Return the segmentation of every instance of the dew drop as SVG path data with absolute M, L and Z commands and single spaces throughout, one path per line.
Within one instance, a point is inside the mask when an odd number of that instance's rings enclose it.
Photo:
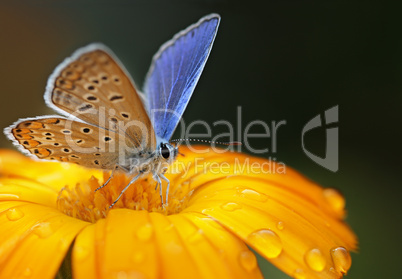
M 205 209 L 204 209 L 201 211 L 202 213 L 207 215 L 211 213 L 213 210 L 214 212 L 214 208 L 207 208 Z
M 325 268 L 326 262 L 325 258 L 320 250 L 316 248 L 309 250 L 304 256 L 305 261 L 306 263 L 312 270 L 320 272 L 321 271 Z
M 174 254 L 179 254 L 183 252 L 183 247 L 177 243 L 176 243 L 172 241 L 167 243 L 166 243 L 165 247 L 166 251 L 169 251 L 169 253 Z
M 106 233 L 110 233 L 109 234 L 115 229 L 115 227 L 109 224 L 107 224 L 105 229 Z
M 350 254 L 346 248 L 342 247 L 337 247 L 332 249 L 331 249 L 330 253 L 335 266 L 335 269 L 340 272 L 344 274 L 346 274 L 351 265 L 352 262 Z
M 138 229 L 136 234 L 137 234 L 138 239 L 142 241 L 149 241 L 151 238 L 153 234 L 153 229 L 152 225 L 148 223 L 142 226 Z
M 135 251 L 132 256 L 132 260 L 135 264 L 139 264 L 143 262 L 144 262 L 145 257 L 144 253 L 143 253 L 140 251 Z
M 196 244 L 202 242 L 204 239 L 203 235 L 204 233 L 202 229 L 199 229 L 188 238 L 189 243 L 194 244 Z
M 297 269 L 296 269 L 293 275 L 294 278 L 299 279 L 305 279 L 306 277 L 306 275 L 303 269 L 299 268 Z
M 208 217 L 204 217 L 200 219 L 205 223 L 206 224 L 207 224 L 215 229 L 219 230 L 227 232 L 225 231 L 227 231 L 219 222 L 212 218 Z
M 20 209 L 16 208 L 11 208 L 13 209 L 9 209 L 6 214 L 7 218 L 11 221 L 16 221 L 24 217 L 24 214 Z
M 16 200 L 20 199 L 20 196 L 18 194 L 14 194 L 2 193 L 0 195 L 0 199 L 3 200 L 8 200 L 6 199 L 12 200 Z M 0 185 L 2 185 L 1 183 Z
M 115 273 L 115 277 L 118 279 L 126 279 L 130 278 L 127 272 L 125 271 L 119 271 L 116 275 Z
M 252 252 L 248 250 L 249 251 L 242 251 L 239 255 L 239 259 L 241 266 L 243 266 L 246 270 L 250 272 L 254 270 L 257 266 L 257 260 L 255 256 Z
M 81 246 L 74 246 L 74 253 L 78 261 L 82 261 L 86 259 L 89 255 L 89 251 L 88 248 Z
M 214 191 L 216 192 L 210 192 L 202 197 L 205 199 L 210 199 L 220 194 L 218 191 Z
M 173 229 L 174 228 L 174 224 L 172 223 L 170 224 L 164 228 L 164 231 L 169 231 Z
M 65 252 L 69 247 L 69 243 L 70 245 L 69 240 L 68 242 L 65 238 L 61 238 L 59 242 L 58 247 L 60 251 Z
M 283 230 L 284 228 L 284 223 L 281 221 L 280 220 L 277 224 L 277 228 L 280 230 Z
M 24 270 L 23 275 L 26 277 L 30 277 L 32 275 L 32 271 L 31 268 L 28 267 Z
M 249 189 L 244 189 L 240 191 L 241 196 L 242 196 L 249 199 L 256 201 L 262 202 L 266 202 L 268 199 L 268 197 L 264 194 L 259 193 L 256 191 Z
M 42 223 L 40 223 L 36 225 L 32 228 L 34 233 L 37 235 L 41 238 L 46 238 L 53 234 L 53 231 L 50 225 L 50 223 L 46 222 Z
M 241 205 L 237 204 L 238 203 L 229 202 L 228 203 L 222 204 L 221 207 L 223 210 L 229 211 L 231 212 L 242 208 Z
M 337 190 L 332 188 L 328 188 L 323 190 L 323 194 L 325 199 L 329 204 L 334 211 L 341 213 L 343 213 L 343 211 L 345 207 L 345 200 L 341 193 Z
M 280 238 L 276 233 L 271 230 L 267 229 L 263 229 L 254 232 L 250 234 L 247 238 L 247 239 L 250 243 L 254 247 L 258 248 L 267 258 L 275 258 L 279 256 L 282 251 L 283 248 L 282 243 Z

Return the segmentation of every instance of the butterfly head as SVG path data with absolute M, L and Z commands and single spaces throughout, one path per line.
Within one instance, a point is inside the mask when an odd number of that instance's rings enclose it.
M 164 142 L 160 143 L 158 150 L 159 158 L 166 161 L 167 163 L 171 163 L 172 162 L 176 159 L 178 152 L 178 147 L 176 147 L 169 143 L 162 143 Z

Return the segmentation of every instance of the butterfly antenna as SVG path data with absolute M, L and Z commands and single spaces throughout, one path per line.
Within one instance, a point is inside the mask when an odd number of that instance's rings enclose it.
M 231 142 L 227 142 L 213 141 L 209 140 L 195 139 L 175 139 L 170 141 L 171 142 L 179 142 L 185 141 L 190 142 L 188 141 L 204 143 L 215 144 L 223 145 L 227 146 L 231 146 L 242 145 L 242 143 L 240 142 L 235 141 Z

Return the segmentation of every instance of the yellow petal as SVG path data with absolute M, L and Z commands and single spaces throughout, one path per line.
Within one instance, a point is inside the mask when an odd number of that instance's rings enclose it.
M 202 215 L 184 214 L 165 216 L 159 213 L 149 213 L 145 211 L 135 211 L 124 209 L 110 210 L 106 219 L 86 228 L 77 238 L 73 251 L 73 269 L 75 278 L 262 278 L 255 257 L 244 244 L 213 220 Z
M 74 238 L 82 228 L 88 225 L 88 223 L 63 215 L 59 211 L 36 204 L 14 201 L 0 203 L 0 233 L 1 237 L 0 242 L 0 278 L 53 278 L 56 274 L 60 265 L 64 258 Z
M 330 251 L 337 247 L 344 247 L 348 250 L 354 250 L 357 245 L 356 237 L 346 224 L 341 221 L 343 217 L 343 209 L 339 208 L 338 203 L 330 203 L 326 191 L 286 167 L 286 174 L 275 174 L 235 173 L 235 158 L 230 158 L 225 162 L 230 162 L 229 173 L 224 174 L 207 169 L 205 173 L 201 174 L 194 172 L 177 180 L 189 180 L 195 190 L 184 212 L 198 212 L 213 217 L 252 247 L 262 255 L 288 274 L 298 278 L 337 278 L 351 266 L 346 263 L 346 270 L 339 268 Z M 264 160 L 253 158 L 248 163 L 256 162 L 263 163 Z M 245 161 L 246 157 L 236 154 L 241 163 Z
M 339 202 L 344 199 L 340 196 L 336 196 L 336 191 L 329 191 L 323 194 L 323 188 L 307 179 L 299 173 L 289 167 L 264 159 L 250 156 L 240 153 L 232 153 L 228 152 L 221 154 L 210 152 L 202 155 L 191 152 L 190 148 L 181 147 L 180 152 L 185 155 L 179 158 L 170 168 L 171 173 L 167 174 L 172 184 L 184 184 L 190 183 L 192 190 L 208 182 L 216 180 L 225 179 L 234 175 L 266 181 L 271 184 L 274 183 L 290 192 L 295 194 L 307 202 L 311 203 L 320 208 L 320 210 L 333 217 L 339 219 L 345 218 L 345 212 L 343 208 L 344 203 Z M 198 149 L 202 147 L 191 147 Z M 339 204 L 343 205 L 340 208 Z
M 17 177 L 30 179 L 49 186 L 59 191 L 62 188 L 67 185 L 74 186 L 78 183 L 87 181 L 92 175 L 103 182 L 103 171 L 88 169 L 74 164 L 66 163 L 50 162 L 33 160 L 15 151 L 5 150 L 0 150 L 0 175 L 3 176 Z
M 51 207 L 55 208 L 58 192 L 53 188 L 49 186 L 29 179 L 16 177 L 17 178 L 0 177 L 0 201 L 8 201 L 12 200 L 17 201 L 23 201 L 37 203 Z
M 148 241 L 148 234 L 153 232 L 148 232 L 143 227 L 148 226 L 149 220 L 149 213 L 145 211 L 119 210 L 111 210 L 107 218 L 99 221 L 92 226 L 86 228 L 77 238 L 73 250 L 72 258 L 74 278 L 142 278 L 142 276 L 153 278 L 157 277 L 159 265 L 155 241 Z
M 251 252 L 243 242 L 236 238 L 216 221 L 204 215 L 192 213 L 182 214 L 169 216 L 170 221 L 183 241 L 185 248 L 194 260 L 198 270 L 200 278 L 262 278 L 255 255 Z M 169 253 L 163 255 L 169 258 Z M 162 237 L 166 236 L 161 232 Z
M 177 210 L 170 211 L 178 214 L 167 216 L 157 213 L 119 209 L 112 209 L 107 217 L 84 229 L 79 235 L 73 250 L 73 271 L 76 278 L 136 278 L 149 277 L 186 278 L 191 277 L 248 278 L 261 277 L 254 255 L 246 247 L 242 240 L 291 276 L 298 278 L 336 278 L 347 272 L 351 264 L 349 251 L 357 247 L 356 237 L 346 224 L 342 221 L 345 215 L 343 198 L 335 189 L 324 189 L 287 167 L 285 175 L 277 170 L 282 166 L 263 159 L 251 158 L 237 153 L 224 155 L 211 152 L 203 155 L 191 152 L 186 148 L 180 148 L 185 156 L 180 158 L 171 166 L 167 175 L 172 185 L 169 200 L 177 202 Z M 31 267 L 31 248 L 41 251 L 39 240 L 32 244 L 31 234 L 40 239 L 51 239 L 54 231 L 66 232 L 68 240 L 62 242 L 69 244 L 77 232 L 88 224 L 68 217 L 53 209 L 14 201 L 27 201 L 55 207 L 56 193 L 67 184 L 77 190 L 76 184 L 84 185 L 92 175 L 101 181 L 105 178 L 102 172 L 84 169 L 76 165 L 44 162 L 34 162 L 14 152 L 0 151 L 0 193 L 0 208 L 8 223 L 15 223 L 27 216 L 25 208 L 30 208 L 29 222 L 14 226 L 5 227 L 8 231 L 4 243 L 0 245 L 0 267 L 8 275 L 16 268 L 17 257 L 23 259 L 25 275 L 38 274 Z M 72 234 L 63 227 L 75 220 L 76 224 L 71 226 Z M 65 254 L 61 253 L 56 258 L 57 266 Z M 43 264 L 33 263 L 36 269 L 43 269 Z M 56 269 L 52 266 L 50 270 L 54 273 Z M 86 200 L 79 198 L 84 205 Z

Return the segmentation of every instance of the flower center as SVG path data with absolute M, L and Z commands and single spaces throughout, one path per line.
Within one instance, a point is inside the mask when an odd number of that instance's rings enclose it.
M 69 216 L 93 223 L 102 218 L 105 218 L 109 210 L 109 206 L 117 199 L 121 192 L 129 183 L 132 177 L 128 176 L 123 173 L 116 173 L 110 181 L 105 187 L 95 192 L 95 189 L 103 185 L 103 181 L 99 181 L 93 176 L 87 181 L 83 183 L 78 183 L 74 186 L 69 184 L 60 191 L 57 200 L 57 207 L 60 211 Z M 155 189 L 157 184 L 150 174 L 139 179 L 127 189 L 112 209 L 119 208 L 126 208 L 136 210 L 146 210 L 150 212 L 159 212 L 168 215 L 177 213 L 187 206 L 188 198 L 192 193 L 187 182 L 180 185 L 171 184 L 169 194 L 168 205 L 162 205 L 159 189 Z M 167 183 L 163 182 L 162 190 L 164 202 Z M 110 172 L 104 172 L 104 182 L 109 178 Z

